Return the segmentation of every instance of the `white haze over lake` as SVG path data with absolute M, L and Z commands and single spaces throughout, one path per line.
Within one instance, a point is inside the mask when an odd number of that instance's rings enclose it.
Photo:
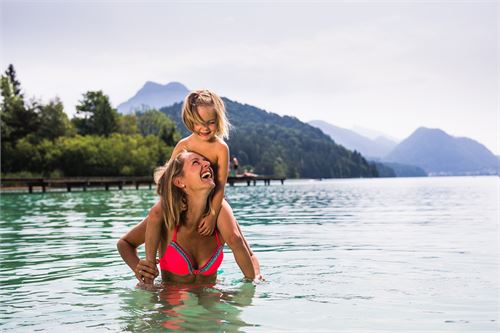
M 47 101 L 57 95 L 63 102 L 70 117 L 83 92 L 101 89 L 109 95 L 114 107 L 131 97 L 148 80 L 164 83 L 178 80 L 190 89 L 209 88 L 229 98 L 283 115 L 293 115 L 303 121 L 319 119 L 347 128 L 358 126 L 375 129 L 402 140 L 420 126 L 443 129 L 451 135 L 471 137 L 499 155 L 498 74 L 498 3 L 494 1 L 345 1 L 146 1 L 1 1 L 1 52 L 0 63 L 2 71 L 13 62 L 26 95 Z

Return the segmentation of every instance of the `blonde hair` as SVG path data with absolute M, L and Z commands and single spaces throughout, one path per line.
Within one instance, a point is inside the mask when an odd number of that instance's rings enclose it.
M 200 116 L 197 111 L 197 106 L 213 106 L 216 113 L 216 121 L 217 129 L 215 135 L 220 138 L 228 138 L 229 132 L 231 125 L 226 116 L 225 106 L 223 100 L 216 94 L 208 90 L 196 90 L 189 93 L 184 100 L 182 110 L 182 118 L 185 125 L 191 132 L 194 132 L 194 125 L 197 123 L 204 123 L 203 119 Z
M 161 205 L 163 213 L 164 221 L 167 230 L 180 226 L 185 220 L 185 213 L 187 210 L 187 196 L 183 189 L 178 187 L 173 183 L 175 178 L 183 176 L 183 170 L 185 159 L 184 155 L 188 153 L 187 149 L 182 151 L 163 166 L 156 168 L 154 175 L 154 179 L 157 186 L 157 193 L 160 197 Z M 213 189 L 207 199 L 207 204 L 203 216 L 207 216 L 212 211 L 211 201 Z

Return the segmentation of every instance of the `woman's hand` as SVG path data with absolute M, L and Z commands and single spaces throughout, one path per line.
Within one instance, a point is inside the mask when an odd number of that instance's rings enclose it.
M 156 259 L 156 263 L 147 260 L 141 259 L 137 264 L 134 270 L 135 275 L 137 279 L 145 284 L 153 284 L 154 280 L 159 274 L 156 264 L 160 261 Z
M 266 281 L 263 275 L 261 274 L 259 274 L 255 276 L 254 281 L 255 282 L 261 282 Z

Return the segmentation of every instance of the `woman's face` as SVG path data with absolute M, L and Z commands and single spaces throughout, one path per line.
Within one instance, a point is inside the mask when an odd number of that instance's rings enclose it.
M 210 162 L 204 157 L 198 154 L 191 152 L 187 152 L 189 153 L 185 153 L 184 159 L 183 174 L 179 180 L 183 188 L 188 191 L 207 190 L 212 190 L 215 186 L 214 177 L 214 173 L 210 165 Z

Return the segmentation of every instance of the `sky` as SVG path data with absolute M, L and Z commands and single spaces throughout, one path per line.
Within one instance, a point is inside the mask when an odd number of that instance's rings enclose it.
M 207 88 L 238 102 L 247 103 L 277 114 L 294 116 L 305 122 L 320 119 L 344 128 L 362 127 L 377 130 L 402 141 L 419 127 L 440 128 L 450 135 L 475 139 L 496 154 L 500 154 L 498 27 L 499 6 L 496 0 L 351 1 L 317 0 L 307 1 L 275 0 L 139 1 L 131 0 L 77 1 L 22 1 L 0 0 L 0 70 L 4 71 L 10 63 L 14 64 L 25 95 L 47 101 L 57 96 L 62 100 L 69 116 L 74 116 L 76 104 L 87 90 L 103 90 L 115 107 L 130 98 L 149 80 L 163 84 L 173 81 L 181 82 L 190 89 Z

